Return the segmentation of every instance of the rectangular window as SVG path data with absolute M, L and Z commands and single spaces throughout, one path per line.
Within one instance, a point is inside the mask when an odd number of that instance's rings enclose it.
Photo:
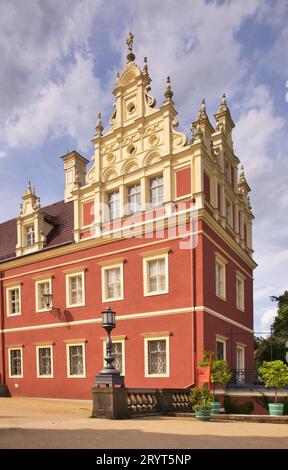
M 52 288 L 51 279 L 46 279 L 48 280 L 37 281 L 36 284 L 36 310 L 37 312 L 46 311 L 48 310 L 45 301 L 44 294 L 50 293 L 51 295 L 52 291 Z
M 68 274 L 66 280 L 67 298 L 66 303 L 67 301 L 67 307 L 82 306 L 85 304 L 84 283 L 84 272 L 80 272 L 82 273 Z
M 124 296 L 124 290 L 123 267 L 123 261 L 119 262 L 115 262 L 111 261 L 111 263 L 103 263 L 102 270 L 102 302 L 117 300 L 123 300 Z
M 14 349 L 9 349 L 9 373 L 10 377 L 16 377 L 20 378 L 23 377 L 22 355 L 22 348 L 12 348 Z
M 53 377 L 53 373 L 52 354 L 52 346 L 40 346 L 42 347 L 37 347 L 37 376 L 40 377 L 45 377 L 49 378 Z
M 164 191 L 163 180 L 163 176 L 159 176 L 150 180 L 150 200 L 152 207 L 156 207 L 162 205 L 164 200 Z
M 130 214 L 133 214 L 138 212 L 141 211 L 141 188 L 140 184 L 136 184 L 138 185 L 131 186 L 128 191 L 129 210 Z
M 226 358 L 226 341 L 218 338 L 217 340 L 216 338 L 216 359 L 219 360 L 225 360 Z
M 216 259 L 216 265 L 215 263 L 216 271 L 216 294 L 217 296 L 223 298 L 221 299 L 225 299 L 226 295 L 226 285 L 225 287 L 226 279 L 225 271 L 226 267 L 223 262 Z
M 236 307 L 241 310 L 244 311 L 244 278 L 238 274 L 236 274 Z
M 231 201 L 229 201 L 226 197 L 226 219 L 228 224 L 232 227 L 233 227 L 233 214 L 232 205 Z
M 120 197 L 119 192 L 113 192 L 108 195 L 109 217 L 110 216 L 111 221 L 119 218 L 120 216 Z
M 6 298 L 7 302 L 7 314 L 8 316 L 12 316 L 21 315 L 21 290 L 20 286 L 16 287 L 7 288 L 7 294 Z
M 169 337 L 152 338 L 151 339 L 147 338 L 144 339 L 145 343 L 145 377 L 161 376 L 168 377 L 169 375 Z
M 30 225 L 32 226 L 28 226 L 25 228 L 26 234 L 26 244 L 27 246 L 31 246 L 35 244 L 35 234 L 34 225 Z
M 67 345 L 68 367 L 68 377 L 85 377 L 85 355 L 84 344 L 69 344 Z
M 242 346 L 237 345 L 236 350 L 236 352 L 237 370 L 241 370 L 245 369 L 245 348 Z
M 148 292 L 160 292 L 165 290 L 165 258 L 160 258 L 162 259 L 151 260 L 147 262 L 148 266 Z
M 105 270 L 106 284 L 106 298 L 108 299 L 119 298 L 121 295 L 121 290 L 120 267 L 116 267 L 114 268 Z

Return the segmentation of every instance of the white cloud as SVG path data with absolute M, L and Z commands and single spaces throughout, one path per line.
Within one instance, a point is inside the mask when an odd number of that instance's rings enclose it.
M 261 332 L 269 332 L 270 326 L 273 323 L 274 319 L 274 318 L 277 314 L 277 309 L 276 307 L 272 307 L 267 309 L 261 314 L 260 326 L 261 324 Z
M 4 123 L 2 134 L 5 141 L 10 147 L 31 146 L 43 143 L 49 134 L 55 137 L 70 135 L 84 151 L 90 143 L 89 138 L 93 136 L 93 128 L 96 122 L 96 115 L 98 110 L 105 106 L 105 100 L 101 90 L 99 81 L 93 74 L 93 61 L 91 55 L 82 56 L 76 52 L 75 63 L 68 65 L 65 69 L 65 76 L 61 82 L 49 81 L 40 91 L 37 99 L 19 113 L 14 114 Z

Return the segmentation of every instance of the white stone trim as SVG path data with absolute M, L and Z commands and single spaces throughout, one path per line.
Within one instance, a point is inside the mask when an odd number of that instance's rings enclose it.
M 253 334 L 253 330 L 248 327 L 237 322 L 207 307 L 203 306 L 195 307 L 187 307 L 175 309 L 167 310 L 153 311 L 141 313 L 121 315 L 117 316 L 117 321 L 126 320 L 131 320 L 141 318 L 149 318 L 157 316 L 161 316 L 191 313 L 194 311 L 203 311 L 214 316 L 227 323 L 235 326 L 243 330 Z M 44 325 L 36 325 L 25 327 L 12 328 L 0 330 L 1 333 L 9 333 L 21 331 L 32 331 L 36 330 L 56 328 L 77 326 L 82 325 L 102 323 L 100 318 L 95 319 L 81 320 L 70 322 L 53 323 Z

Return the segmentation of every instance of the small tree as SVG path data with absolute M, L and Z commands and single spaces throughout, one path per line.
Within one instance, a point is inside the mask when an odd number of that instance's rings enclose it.
M 204 358 L 200 365 L 201 366 L 206 366 L 210 364 L 210 356 L 212 357 L 211 380 L 213 387 L 213 401 L 215 401 L 215 391 L 216 385 L 225 385 L 230 381 L 232 374 L 228 366 L 227 361 L 218 359 L 214 359 L 214 352 L 207 351 L 203 353 Z
M 277 403 L 277 390 L 285 387 L 288 383 L 288 366 L 284 364 L 280 359 L 275 361 L 264 361 L 263 365 L 259 369 L 259 378 L 263 381 L 266 388 L 275 388 L 275 403 Z

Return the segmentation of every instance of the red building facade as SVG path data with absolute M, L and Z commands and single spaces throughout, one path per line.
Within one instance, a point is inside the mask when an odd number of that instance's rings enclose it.
M 128 64 L 117 78 L 114 92 L 115 102 L 109 128 L 106 134 L 99 115 L 93 142 L 95 151 L 90 169 L 86 171 L 88 161 L 74 150 L 63 156 L 65 176 L 65 199 L 44 208 L 30 185 L 24 194 L 19 215 L 16 219 L 0 224 L 0 294 L 1 336 L 0 369 L 1 383 L 7 385 L 11 394 L 42 397 L 90 398 L 95 376 L 103 366 L 105 333 L 101 325 L 101 312 L 107 305 L 117 312 L 117 325 L 112 335 L 116 366 L 124 374 L 126 387 L 165 388 L 184 388 L 195 384 L 195 360 L 200 360 L 204 350 L 214 351 L 219 358 L 226 358 L 231 368 L 253 368 L 253 269 L 257 266 L 252 258 L 252 214 L 248 194 L 250 190 L 242 169 L 238 177 L 239 158 L 234 154 L 231 133 L 234 126 L 224 95 L 215 118 L 215 127 L 210 123 L 203 100 L 198 118 L 192 125 L 192 138 L 177 130 L 178 125 L 171 86 L 168 77 L 163 106 L 157 108 L 155 98 L 150 95 L 150 79 L 146 59 L 142 71 L 136 64 L 129 40 Z M 47 305 L 44 294 L 52 293 L 52 306 Z

